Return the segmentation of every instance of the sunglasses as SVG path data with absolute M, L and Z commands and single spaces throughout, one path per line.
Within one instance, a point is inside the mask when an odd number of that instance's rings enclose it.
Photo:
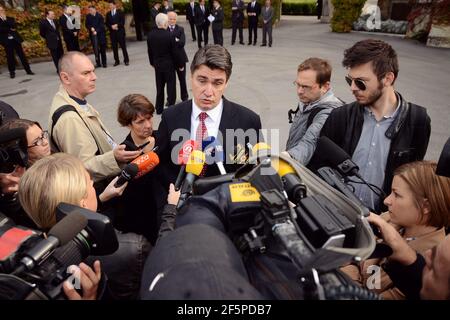
M 353 82 L 354 82 L 357 88 L 362 91 L 365 91 L 366 89 L 367 88 L 364 80 L 356 78 L 353 78 L 347 75 L 346 77 L 345 75 L 345 79 L 349 86 L 351 86 Z

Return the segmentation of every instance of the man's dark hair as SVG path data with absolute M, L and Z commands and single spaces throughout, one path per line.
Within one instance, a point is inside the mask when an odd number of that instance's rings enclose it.
M 195 55 L 191 64 L 191 74 L 202 65 L 204 65 L 211 69 L 219 69 L 225 71 L 226 75 L 226 81 L 230 78 L 232 70 L 232 65 L 231 56 L 227 49 L 219 45 L 206 45 L 198 50 Z
M 331 80 L 332 67 L 328 61 L 320 58 L 312 57 L 302 62 L 298 67 L 297 72 L 305 71 L 308 70 L 312 70 L 316 72 L 316 82 L 321 86 L 322 86 Z
M 394 49 L 387 43 L 381 40 L 367 39 L 355 43 L 351 48 L 344 50 L 344 59 L 342 63 L 344 67 L 351 68 L 371 62 L 373 71 L 377 76 L 378 80 L 380 80 L 389 72 L 393 72 L 395 77 L 393 83 L 394 83 L 397 78 L 399 70 L 397 55 Z

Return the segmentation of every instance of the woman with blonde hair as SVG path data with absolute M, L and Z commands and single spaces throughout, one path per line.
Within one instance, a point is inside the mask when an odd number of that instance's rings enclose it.
M 439 244 L 445 237 L 445 228 L 449 226 L 450 218 L 450 178 L 435 175 L 436 163 L 427 161 L 421 161 L 405 164 L 395 170 L 394 175 L 391 194 L 384 200 L 384 204 L 388 207 L 388 211 L 380 216 L 398 229 L 402 236 L 414 250 L 422 254 L 427 250 Z M 398 288 L 394 287 L 392 281 L 382 268 L 386 259 L 369 259 L 357 265 L 349 265 L 341 269 L 355 281 L 378 293 L 385 299 L 405 299 L 404 295 Z

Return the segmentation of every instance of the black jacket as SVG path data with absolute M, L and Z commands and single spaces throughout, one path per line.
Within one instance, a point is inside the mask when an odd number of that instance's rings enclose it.
M 426 153 L 431 131 L 430 118 L 427 113 L 425 108 L 409 103 L 399 95 L 401 101 L 399 113 L 391 125 L 386 132 L 386 136 L 392 140 L 387 160 L 383 188 L 387 196 L 390 193 L 394 170 L 403 164 L 415 161 L 423 160 Z M 363 111 L 364 107 L 355 102 L 333 110 L 324 125 L 321 132 L 321 136 L 327 136 L 350 155 L 353 155 L 361 135 L 364 119 Z
M 0 44 L 6 46 L 8 42 L 8 36 L 12 36 L 15 41 L 19 43 L 23 43 L 23 40 L 19 34 L 14 30 L 15 31 L 11 30 L 16 28 L 15 19 L 11 17 L 6 17 L 6 21 L 0 18 Z
M 117 9 L 115 14 L 113 18 L 110 10 L 106 15 L 106 25 L 108 28 L 110 32 L 116 32 L 125 34 L 125 28 L 124 30 L 125 20 L 125 16 L 124 14 L 121 10 Z M 113 30 L 111 26 L 115 24 L 118 24 L 118 30 Z
M 176 38 L 175 40 L 177 51 L 176 49 L 177 53 L 176 62 L 178 63 L 177 66 L 184 66 L 185 63 L 189 61 L 185 49 L 184 50 L 186 39 L 184 29 L 183 27 L 176 24 L 173 31 L 171 32 L 174 37 Z M 181 65 L 179 64 L 182 63 Z
M 54 29 L 45 17 L 40 23 L 40 35 L 46 40 L 46 44 L 49 49 L 55 49 L 59 46 L 61 45 L 62 47 L 58 23 L 54 20 L 55 27 Z
M 106 44 L 106 30 L 103 17 L 98 11 L 95 16 L 90 15 L 89 13 L 86 17 L 85 25 L 88 30 L 90 35 L 92 36 L 91 29 L 92 28 L 96 29 L 97 35 L 97 40 L 99 44 Z
M 194 12 L 192 12 L 192 10 L 190 2 L 189 1 L 186 5 L 185 9 L 186 15 L 186 20 L 188 20 L 190 22 L 194 22 L 195 14 L 195 9 L 198 5 L 198 3 L 194 2 Z
M 77 36 L 76 36 L 72 33 L 80 31 L 78 30 L 80 29 L 73 28 L 75 29 L 69 29 L 67 24 L 68 18 L 63 14 L 59 19 L 59 23 L 61 28 L 63 37 L 66 43 L 67 42 L 73 42 L 77 40 Z M 73 24 L 75 23 L 75 19 L 74 17 L 70 17 Z
M 207 5 L 204 5 L 204 13 L 201 9 L 201 6 L 199 5 L 198 4 L 195 8 L 195 25 L 199 27 L 202 26 L 209 26 L 210 23 L 208 19 L 206 18 L 210 15 L 210 11 Z
M 180 129 L 186 130 L 190 132 L 191 126 L 192 100 L 188 100 L 166 109 L 163 113 L 156 137 L 156 143 L 159 147 L 158 153 L 160 157 L 160 161 L 166 168 L 166 179 L 167 189 L 169 182 L 175 182 L 179 170 L 179 166 L 171 161 L 171 152 L 177 155 L 183 143 L 191 138 L 176 135 L 172 136 L 175 130 Z M 244 151 L 248 152 L 246 144 L 249 141 L 247 137 L 244 143 L 235 140 L 227 150 L 227 140 L 226 129 L 241 129 L 245 131 L 249 129 L 255 129 L 258 133 L 261 128 L 261 123 L 259 115 L 247 108 L 229 101 L 223 97 L 223 109 L 219 129 L 222 135 L 222 139 L 218 137 L 224 149 L 224 167 L 228 173 L 236 171 L 240 166 L 238 163 L 231 163 L 233 157 L 239 157 L 236 161 L 242 160 L 239 156 L 242 156 Z M 212 176 L 220 174 L 216 165 L 208 165 L 205 176 Z M 258 141 L 264 140 L 262 136 L 257 136 Z M 178 139 L 174 141 L 171 139 Z
M 218 31 L 223 30 L 223 25 L 224 15 L 223 8 L 221 7 L 218 9 L 213 9 L 211 12 L 215 19 L 212 23 L 212 30 L 214 31 Z
M 150 63 L 156 70 L 161 72 L 175 70 L 175 66 L 179 65 L 177 58 L 178 57 L 175 39 L 168 30 L 159 28 L 150 31 L 147 37 L 148 53 Z

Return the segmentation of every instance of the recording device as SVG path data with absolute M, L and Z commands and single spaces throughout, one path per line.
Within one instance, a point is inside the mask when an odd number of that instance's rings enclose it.
M 42 232 L 12 225 L 0 213 L 0 300 L 47 299 L 63 299 L 62 285 L 65 280 L 72 276 L 67 270 L 70 265 L 77 265 L 83 261 L 90 255 L 104 255 L 111 254 L 117 250 L 118 246 L 117 237 L 110 221 L 107 217 L 89 210 L 65 203 L 60 203 L 57 208 L 57 222 L 45 238 Z
M 186 175 L 181 187 L 180 197 L 177 205 L 177 209 L 183 206 L 184 202 L 189 198 L 192 193 L 192 189 L 195 178 L 199 176 L 203 169 L 205 162 L 205 154 L 201 151 L 197 150 L 193 150 L 190 155 L 189 160 L 186 165 Z
M 154 169 L 159 163 L 159 161 L 160 161 L 158 156 L 154 151 L 150 151 L 138 157 L 131 162 L 131 163 L 136 164 L 138 168 L 138 172 L 135 176 L 134 178 L 137 179 L 143 176 Z
M 441 176 L 448 177 L 450 178 L 450 137 L 445 144 L 441 153 L 437 166 L 436 170 L 436 174 Z
M 185 142 L 182 147 L 179 151 L 178 158 L 178 163 L 181 167 L 174 186 L 177 192 L 180 188 L 182 183 L 185 177 L 186 169 L 186 165 L 189 160 L 191 154 L 193 150 L 197 149 L 197 143 L 196 141 L 191 139 Z
M 114 185 L 115 189 L 120 187 L 127 182 L 131 180 L 137 175 L 139 171 L 139 166 L 135 163 L 128 163 L 124 168 L 121 173 L 118 177 L 120 177 L 118 179 Z
M 15 128 L 7 131 L 1 134 L 0 139 L 0 173 L 12 173 L 16 166 L 24 167 L 28 167 L 28 156 L 26 134 L 26 130 L 23 128 Z
M 205 154 L 206 158 L 206 164 L 210 165 L 214 163 L 216 164 L 218 168 L 221 175 L 226 175 L 226 171 L 223 164 L 224 154 L 223 147 L 218 140 L 217 140 L 212 136 L 208 136 L 202 143 L 202 149 Z

